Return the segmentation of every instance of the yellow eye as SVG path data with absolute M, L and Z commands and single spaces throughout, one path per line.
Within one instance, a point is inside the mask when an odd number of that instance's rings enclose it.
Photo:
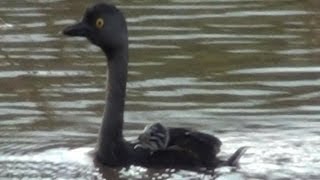
M 99 30 L 100 29 L 104 26 L 104 20 L 102 18 L 98 18 L 96 21 L 96 26 Z

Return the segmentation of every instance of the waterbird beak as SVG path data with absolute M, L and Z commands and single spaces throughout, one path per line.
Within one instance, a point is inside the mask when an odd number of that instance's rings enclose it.
M 88 33 L 89 29 L 89 27 L 86 23 L 82 22 L 79 22 L 79 23 L 69 26 L 64 29 L 63 30 L 63 34 L 69 36 L 75 36 L 86 37 Z

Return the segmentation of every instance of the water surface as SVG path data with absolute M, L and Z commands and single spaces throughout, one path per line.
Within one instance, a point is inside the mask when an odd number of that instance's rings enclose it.
M 226 157 L 241 146 L 251 146 L 241 161 L 241 168 L 232 173 L 227 169 L 218 169 L 214 176 L 195 171 L 188 171 L 173 169 L 149 169 L 133 166 L 126 168 L 112 169 L 94 165 L 86 153 L 94 147 L 104 107 L 106 61 L 100 50 L 81 38 L 66 38 L 59 33 L 62 28 L 79 20 L 85 8 L 92 1 L 42 0 L 1 0 L 0 5 L 0 178 L 99 179 L 183 179 L 320 179 L 320 122 L 320 68 L 319 64 L 320 46 L 320 3 L 316 0 L 303 1 L 293 0 L 272 0 L 268 1 L 252 0 L 218 0 L 120 1 L 116 1 L 117 6 L 124 11 L 128 22 L 130 37 L 130 58 L 125 120 L 125 134 L 128 139 L 134 139 L 145 125 L 154 122 L 161 122 L 169 126 L 189 127 L 214 134 L 223 140 L 221 156 Z

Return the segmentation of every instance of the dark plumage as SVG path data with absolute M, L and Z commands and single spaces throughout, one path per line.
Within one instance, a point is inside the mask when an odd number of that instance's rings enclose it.
M 108 166 L 123 166 L 132 164 L 146 166 L 184 167 L 215 167 L 221 165 L 236 165 L 240 157 L 247 148 L 240 148 L 228 161 L 222 161 L 215 156 L 220 150 L 221 143 L 219 139 L 208 134 L 181 128 L 175 128 L 161 129 L 167 132 L 170 138 L 168 142 L 164 139 L 160 149 L 140 148 L 135 148 L 138 144 L 124 140 L 122 132 L 123 128 L 123 117 L 127 77 L 128 55 L 128 37 L 126 21 L 123 15 L 115 6 L 103 3 L 99 3 L 87 9 L 81 22 L 64 29 L 63 34 L 70 36 L 78 36 L 85 37 L 92 43 L 100 47 L 107 57 L 108 69 L 108 76 L 107 80 L 108 88 L 108 92 L 106 98 L 106 104 L 95 155 L 96 160 Z

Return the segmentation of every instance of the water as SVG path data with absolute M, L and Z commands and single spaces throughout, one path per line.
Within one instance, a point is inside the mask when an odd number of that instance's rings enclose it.
M 320 132 L 319 128 L 320 110 L 320 67 L 318 62 L 320 53 L 320 4 L 318 0 L 301 1 L 293 0 L 274 0 L 270 1 L 250 0 L 211 0 L 127 1 L 117 1 L 116 4 L 126 13 L 130 34 L 130 55 L 128 92 L 125 117 L 125 134 L 128 139 L 134 139 L 146 124 L 159 121 L 169 126 L 190 127 L 214 134 L 223 140 L 221 157 L 226 157 L 242 145 L 251 147 L 241 160 L 241 168 L 235 172 L 231 172 L 227 169 L 218 169 L 214 176 L 200 172 L 171 169 L 148 169 L 134 166 L 126 168 L 113 169 L 97 165 L 85 154 L 94 147 L 97 132 L 100 125 L 104 102 L 105 60 L 100 50 L 81 38 L 69 38 L 62 36 L 59 32 L 62 28 L 79 20 L 85 8 L 92 1 L 86 0 L 81 2 L 62 0 L 1 0 L 0 7 L 0 178 L 69 179 L 202 179 L 320 179 Z

